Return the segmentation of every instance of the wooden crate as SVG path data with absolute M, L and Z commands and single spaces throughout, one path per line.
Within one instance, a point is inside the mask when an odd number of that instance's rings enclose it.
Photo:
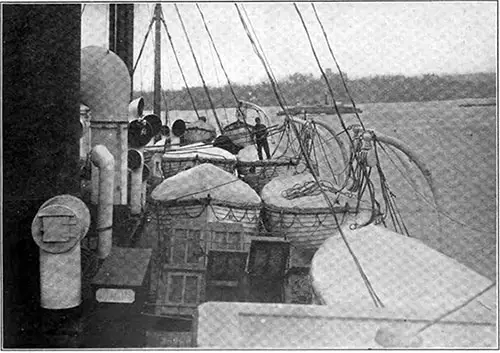
M 155 267 L 152 272 L 152 297 L 155 308 L 154 313 L 159 316 L 178 315 L 191 316 L 199 304 L 205 301 L 205 296 L 207 281 L 207 268 L 210 255 L 221 253 L 229 255 L 216 258 L 225 262 L 215 271 L 216 264 L 211 265 L 209 277 L 210 284 L 225 288 L 227 283 L 236 281 L 231 277 L 213 275 L 224 268 L 231 274 L 236 265 L 238 276 L 246 267 L 248 252 L 250 246 L 248 237 L 244 232 L 244 227 L 237 223 L 209 223 L 196 219 L 189 221 L 179 221 L 174 223 L 162 234 L 158 234 L 162 239 L 155 261 Z M 238 284 L 231 283 L 228 287 L 238 287 Z

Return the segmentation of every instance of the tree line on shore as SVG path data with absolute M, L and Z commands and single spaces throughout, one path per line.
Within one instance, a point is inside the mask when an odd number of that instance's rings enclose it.
M 496 96 L 496 73 L 452 74 L 442 75 L 428 74 L 417 76 L 391 75 L 380 75 L 355 79 L 350 79 L 343 73 L 349 92 L 356 103 L 379 103 L 421 101 L 448 100 L 468 98 L 487 98 Z M 291 105 L 301 104 L 312 105 L 331 103 L 329 90 L 322 77 L 316 77 L 311 74 L 295 73 L 277 81 L 286 104 Z M 277 106 L 278 103 L 272 88 L 267 80 L 253 85 L 232 84 L 235 94 L 238 99 L 252 102 L 261 106 Z M 162 95 L 162 110 L 193 110 L 193 105 L 187 89 L 183 88 L 179 90 L 163 90 Z M 210 96 L 216 108 L 235 107 L 235 100 L 229 85 L 221 87 L 209 87 Z M 327 68 L 326 73 L 336 101 L 350 102 L 339 73 L 335 75 Z M 189 88 L 197 109 L 210 109 L 210 102 L 202 86 Z M 143 96 L 147 107 L 153 104 L 153 92 L 139 92 L 135 91 L 134 96 Z

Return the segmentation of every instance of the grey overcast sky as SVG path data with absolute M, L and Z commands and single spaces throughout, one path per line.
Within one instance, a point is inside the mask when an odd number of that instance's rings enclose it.
M 495 71 L 497 46 L 497 2 L 467 2 L 314 2 L 342 70 L 352 78 L 385 74 L 418 75 L 428 73 L 465 73 Z M 247 2 L 239 6 L 244 6 L 275 74 L 279 78 L 296 72 L 320 75 L 313 56 L 303 27 L 291 2 L 270 3 Z M 238 83 L 257 83 L 265 79 L 265 71 L 253 50 L 240 21 L 233 3 L 206 3 L 199 3 L 231 81 Z M 178 3 L 179 8 L 202 69 L 207 84 L 211 86 L 225 85 L 226 81 L 194 3 Z M 163 12 L 189 85 L 198 87 L 201 83 L 173 4 L 162 3 Z M 108 6 L 104 4 L 86 4 L 82 16 L 82 47 L 90 45 L 108 46 L 107 24 Z M 162 88 L 167 89 L 177 89 L 184 86 L 181 76 L 165 34 L 162 28 Z M 303 13 L 322 65 L 335 69 L 310 3 L 301 2 L 297 4 Z M 153 46 L 154 30 L 149 37 L 134 78 L 134 88 L 138 90 L 153 90 Z M 139 3 L 135 5 L 134 56 L 137 57 L 154 10 L 154 3 Z

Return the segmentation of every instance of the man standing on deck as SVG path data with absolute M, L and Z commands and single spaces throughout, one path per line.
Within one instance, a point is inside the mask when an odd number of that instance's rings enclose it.
M 258 116 L 255 120 L 256 125 L 254 127 L 254 136 L 257 147 L 257 149 L 259 160 L 263 160 L 262 151 L 263 147 L 266 154 L 267 159 L 271 159 L 270 154 L 267 138 L 268 135 L 267 128 L 264 124 L 261 124 L 261 120 Z

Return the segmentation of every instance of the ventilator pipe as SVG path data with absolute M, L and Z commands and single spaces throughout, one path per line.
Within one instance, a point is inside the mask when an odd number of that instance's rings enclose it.
M 148 181 L 151 175 L 151 173 L 150 168 L 146 165 L 144 163 L 143 168 L 143 172 L 142 179 L 143 181 L 142 186 L 141 205 L 143 210 L 146 204 L 146 197 L 147 193 Z
M 40 276 L 41 304 L 42 308 L 53 310 L 68 309 L 79 306 L 82 300 L 81 289 L 82 278 L 81 267 L 81 254 L 80 241 L 86 236 L 90 223 L 90 213 L 84 202 L 72 195 L 61 195 L 50 199 L 41 206 L 32 222 L 32 237 L 40 249 Z
M 143 173 L 144 160 L 143 155 L 143 147 L 138 149 L 130 149 L 128 152 L 128 164 L 131 171 L 131 176 L 130 181 L 131 185 L 130 194 L 130 210 L 132 215 L 138 215 L 142 212 Z
M 127 67 L 120 57 L 108 49 L 96 46 L 90 46 L 82 49 L 81 58 L 80 102 L 89 107 L 92 113 L 91 120 L 91 146 L 105 145 L 114 158 L 115 163 L 114 186 L 114 205 L 127 205 L 128 168 L 127 163 L 128 139 L 128 110 L 131 86 L 131 78 Z
M 87 156 L 91 149 L 91 145 L 90 122 L 90 115 L 89 108 L 81 103 L 80 105 L 80 122 L 82 129 L 82 134 L 80 138 L 80 159 L 86 160 Z
M 81 102 L 89 107 L 93 112 L 92 120 L 113 122 L 120 121 L 124 121 L 128 122 L 128 109 L 131 84 L 131 80 L 129 72 L 124 62 L 113 52 L 105 48 L 96 46 L 90 46 L 82 49 L 81 64 L 81 82 L 80 86 L 81 98 Z
M 98 204 L 97 217 L 98 246 L 97 253 L 98 258 L 103 259 L 109 255 L 112 245 L 113 208 L 114 169 L 115 163 L 113 156 L 105 146 L 101 145 L 96 145 L 91 152 L 91 161 L 99 170 L 99 178 L 98 193 L 95 192 L 97 188 L 93 188 L 92 193 L 93 199 L 98 197 L 97 206 Z
M 186 126 L 185 122 L 181 119 L 177 119 L 173 124 L 171 129 L 170 130 L 170 148 L 172 149 L 176 149 L 180 147 L 181 143 L 181 138 L 183 137 L 186 130 Z
M 130 102 L 128 107 L 129 117 L 130 120 L 141 118 L 143 114 L 144 106 L 144 101 L 143 97 L 140 97 L 135 99 Z
M 170 140 L 170 149 L 178 149 L 180 146 L 180 141 L 181 141 L 180 137 L 176 136 L 172 134 L 171 133 Z

